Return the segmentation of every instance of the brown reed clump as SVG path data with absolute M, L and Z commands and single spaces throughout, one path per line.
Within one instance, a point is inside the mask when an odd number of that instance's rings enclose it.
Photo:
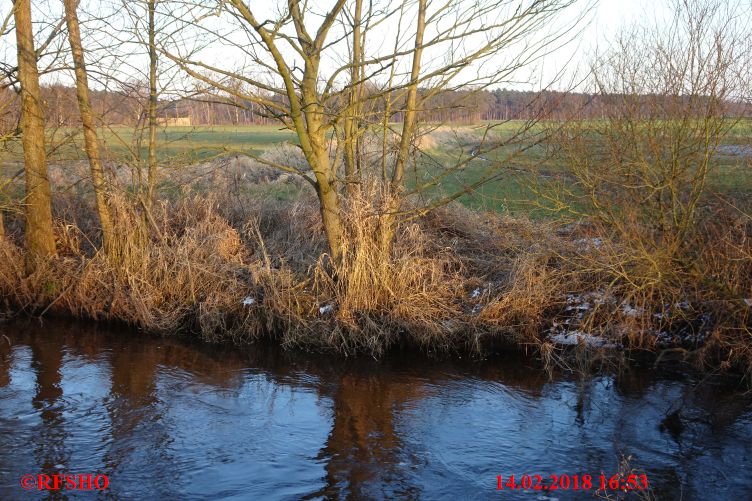
M 55 314 L 128 323 L 150 332 L 196 334 L 207 340 L 244 343 L 268 336 L 284 345 L 377 355 L 394 345 L 414 345 L 428 351 L 479 350 L 497 342 L 529 347 L 542 358 L 569 367 L 589 367 L 589 362 L 614 353 L 621 361 L 618 348 L 655 352 L 659 361 L 680 357 L 708 369 L 752 370 L 752 339 L 750 325 L 752 261 L 750 221 L 725 212 L 706 217 L 692 235 L 691 253 L 665 260 L 659 249 L 649 252 L 590 223 L 563 229 L 548 223 L 477 213 L 452 205 L 397 225 L 391 245 L 384 245 L 382 208 L 390 202 L 378 189 L 365 190 L 343 207 L 345 232 L 342 263 L 336 267 L 328 260 L 316 200 L 303 194 L 290 202 L 261 197 L 243 198 L 243 192 L 156 202 L 148 214 L 124 196 L 112 197 L 111 207 L 118 237 L 110 255 L 101 254 L 89 204 L 77 206 L 74 198 L 58 195 L 55 202 L 58 255 L 32 275 L 25 275 L 19 220 L 8 217 L 8 235 L 0 241 L 0 307 L 4 313 Z
M 327 339 L 333 340 L 339 337 L 339 342 L 346 351 L 363 350 L 378 353 L 394 342 L 405 341 L 434 349 L 446 349 L 453 346 L 465 323 L 459 301 L 464 296 L 465 280 L 463 266 L 459 258 L 447 246 L 441 247 L 418 223 L 408 223 L 398 226 L 392 246 L 383 244 L 384 219 L 379 207 L 389 202 L 375 190 L 368 190 L 350 201 L 344 211 L 346 215 L 342 265 L 333 270 L 322 260 L 318 261 L 313 271 L 313 286 L 324 312 L 330 309 L 336 325 Z

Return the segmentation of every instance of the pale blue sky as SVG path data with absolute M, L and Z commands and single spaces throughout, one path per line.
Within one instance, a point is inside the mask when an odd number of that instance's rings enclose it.
M 661 24 L 661 19 L 666 19 L 669 13 L 670 0 L 579 0 L 579 3 L 572 7 L 547 26 L 543 31 L 555 31 L 559 23 L 563 26 L 580 16 L 588 5 L 594 4 L 593 10 L 589 13 L 575 35 L 570 33 L 572 41 L 542 59 L 536 60 L 514 75 L 504 86 L 512 88 L 526 89 L 546 87 L 564 71 L 570 76 L 554 86 L 560 88 L 569 88 L 568 82 L 576 79 L 577 68 L 585 68 L 590 57 L 597 46 L 605 46 L 623 26 L 636 22 Z M 218 60 L 222 66 L 233 66 L 237 52 L 226 46 L 215 46 L 204 53 L 208 60 Z M 9 36 L 3 41 L 0 56 L 9 60 L 14 59 L 14 37 Z M 278 2 L 284 3 L 284 0 L 268 0 L 268 3 L 255 4 L 262 16 L 272 14 L 268 10 Z M 54 74 L 45 79 L 49 81 L 70 79 L 70 75 Z M 389 26 L 381 34 L 384 40 L 390 39 Z M 4 7 L 0 8 L 0 13 L 5 14 L 10 5 L 9 1 Z M 84 3 L 96 5 L 100 0 L 84 0 Z M 139 66 L 140 55 L 134 62 L 135 66 Z M 500 59 L 497 67 L 502 68 L 504 63 Z
M 598 47 L 605 48 L 621 29 L 637 23 L 643 25 L 667 23 L 672 13 L 670 0 L 594 0 L 594 5 L 579 33 L 570 43 L 546 57 L 544 61 L 531 70 L 529 78 L 533 82 L 532 87 L 546 86 L 564 71 L 569 78 L 562 77 L 560 83 L 552 85 L 556 88 L 569 88 L 569 82 L 578 79 L 576 75 L 585 69 L 591 56 Z M 577 15 L 587 6 L 584 0 L 579 7 L 575 6 L 568 15 Z

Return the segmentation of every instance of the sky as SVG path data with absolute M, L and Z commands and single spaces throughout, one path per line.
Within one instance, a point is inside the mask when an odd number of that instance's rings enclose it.
M 587 39 L 591 41 L 596 41 L 613 33 L 621 26 L 640 19 L 640 17 L 648 15 L 651 8 L 654 10 L 661 7 L 666 8 L 665 2 L 659 1 L 646 2 L 641 0 L 600 0 L 596 8 L 595 19 L 587 35 Z
M 607 45 L 609 39 L 623 26 L 636 22 L 661 22 L 670 12 L 668 6 L 670 0 L 579 0 L 579 4 L 574 7 L 564 16 L 558 18 L 561 23 L 565 24 L 581 14 L 583 9 L 589 2 L 594 3 L 594 7 L 580 26 L 580 31 L 574 39 L 563 47 L 530 65 L 504 85 L 509 88 L 525 89 L 537 89 L 548 86 L 563 72 L 568 73 L 568 77 L 562 79 L 551 87 L 568 88 L 572 87 L 569 82 L 576 81 L 578 72 L 581 74 L 596 47 Z M 209 60 L 218 60 L 225 64 L 230 64 L 233 59 L 226 47 L 218 47 L 206 53 Z M 6 50 L 0 52 L 0 56 L 8 63 L 10 58 L 15 59 L 13 44 L 14 38 L 12 34 L 3 40 Z M 260 4 L 255 0 L 250 0 L 250 5 L 263 11 L 270 3 L 265 0 Z M 66 76 L 51 76 L 47 78 L 65 82 Z M 11 2 L 7 2 L 0 10 L 0 14 L 5 14 Z M 135 66 L 143 66 L 136 61 Z M 499 66 L 503 66 L 504 62 L 499 62 Z M 96 2 L 99 0 L 83 0 Z M 322 2 L 322 8 L 327 4 Z M 385 40 L 391 38 L 385 35 Z
M 569 82 L 576 81 L 587 66 L 590 58 L 597 48 L 606 47 L 613 38 L 621 29 L 637 23 L 653 22 L 659 24 L 667 22 L 671 14 L 670 0 L 597 0 L 592 10 L 584 21 L 579 34 L 572 42 L 546 57 L 534 71 L 539 72 L 531 76 L 534 82 L 551 82 L 563 71 L 569 74 L 569 78 L 562 78 L 560 82 L 551 87 L 570 88 Z

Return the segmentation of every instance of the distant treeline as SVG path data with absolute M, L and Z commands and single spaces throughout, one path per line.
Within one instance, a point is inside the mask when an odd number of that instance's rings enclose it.
M 538 92 L 503 89 L 489 90 L 443 90 L 430 97 L 421 111 L 421 121 L 456 123 L 470 123 L 484 121 L 547 119 L 553 120 L 602 118 L 610 115 L 614 106 L 624 106 L 623 100 L 617 95 L 608 96 L 569 92 L 549 91 Z M 185 98 L 159 101 L 160 124 L 165 125 L 246 125 L 278 123 L 277 119 L 256 104 L 249 102 L 233 102 L 222 96 L 207 93 Z M 110 91 L 93 90 L 91 94 L 92 106 L 102 124 L 134 126 L 145 123 L 147 95 L 138 92 L 126 93 Z M 42 86 L 43 105 L 45 112 L 45 121 L 48 127 L 76 126 L 80 124 L 75 88 L 62 85 Z M 0 130 L 8 131 L 17 128 L 19 113 L 19 101 L 12 89 L 3 89 L 0 93 L 0 109 L 4 110 L 0 118 Z M 680 98 L 661 96 L 639 96 L 637 103 L 653 114 L 661 109 L 660 101 Z M 369 109 L 375 117 L 383 112 L 387 98 L 375 92 Z M 745 116 L 750 113 L 744 104 L 727 103 L 726 113 L 731 116 Z M 391 115 L 394 122 L 402 121 L 401 111 Z M 392 103 L 400 103 L 400 96 L 392 96 Z M 420 89 L 423 96 L 432 92 L 428 89 Z M 634 95 L 630 99 L 634 106 Z M 403 109 L 398 105 L 395 109 Z

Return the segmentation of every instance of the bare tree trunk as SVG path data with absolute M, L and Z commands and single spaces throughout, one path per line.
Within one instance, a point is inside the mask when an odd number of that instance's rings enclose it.
M 427 6 L 427 0 L 418 0 L 418 14 L 412 65 L 405 110 L 403 117 L 403 126 L 394 169 L 390 186 L 393 198 L 387 205 L 387 212 L 382 219 L 381 247 L 387 253 L 391 246 L 395 231 L 395 218 L 401 207 L 401 196 L 404 174 L 410 151 L 410 147 L 417 119 L 417 94 L 421 67 L 421 63 Z
M 148 116 L 149 139 L 148 148 L 148 173 L 146 202 L 150 208 L 153 199 L 156 182 L 157 170 L 156 147 L 157 125 L 157 103 L 158 99 L 157 88 L 157 68 L 158 62 L 155 38 L 155 14 L 156 0 L 148 0 L 148 17 L 149 61 L 149 93 Z
M 411 141 L 415 127 L 417 115 L 417 94 L 421 65 L 421 60 L 423 48 L 423 39 L 425 31 L 425 22 L 427 6 L 427 0 L 419 0 L 418 5 L 418 15 L 412 64 L 410 82 L 408 86 L 408 90 L 406 106 L 403 123 L 402 133 L 392 180 L 392 187 L 393 191 L 398 192 L 401 187 L 404 175 L 405 167 L 408 159 Z
M 93 117 L 88 85 L 88 79 L 81 40 L 80 27 L 76 12 L 78 0 L 64 0 L 65 14 L 69 40 L 75 69 L 77 98 L 83 129 L 85 145 L 85 151 L 89 160 L 92 181 L 94 188 L 97 208 L 103 239 L 103 245 L 105 252 L 110 253 L 114 242 L 114 232 L 112 220 L 107 203 L 107 199 L 105 191 L 105 179 L 99 152 L 98 140 Z
M 339 204 L 339 195 L 336 188 L 336 167 L 330 160 L 327 145 L 326 129 L 321 126 L 325 111 L 320 103 L 317 87 L 321 52 L 327 30 L 320 29 L 305 55 L 305 68 L 300 87 L 300 97 L 297 96 L 290 71 L 276 47 L 269 37 L 269 33 L 254 21 L 255 29 L 266 41 L 273 53 L 278 68 L 284 79 L 290 100 L 292 120 L 301 142 L 301 147 L 316 178 L 316 189 L 319 201 L 323 224 L 327 239 L 331 258 L 337 266 L 341 261 L 344 230 Z M 292 12 L 298 36 L 309 38 L 303 25 L 299 10 L 293 7 Z M 334 15 L 344 7 L 344 0 L 338 0 L 336 5 L 327 17 L 330 21 L 334 19 Z
M 316 188 L 322 219 L 331 257 L 337 265 L 342 257 L 343 227 L 339 203 L 339 194 L 336 188 L 336 174 L 330 160 L 325 132 L 320 123 L 322 112 L 320 105 L 312 104 L 305 118 L 307 130 L 304 152 L 316 179 Z M 304 79 L 302 97 L 311 101 L 313 95 L 315 82 L 312 78 Z
M 342 255 L 343 230 L 339 204 L 339 197 L 333 183 L 323 175 L 316 173 L 317 181 L 317 193 L 319 201 L 322 220 L 326 235 L 331 258 L 335 263 L 339 263 Z
M 360 64 L 362 60 L 361 28 L 362 16 L 362 0 L 356 0 L 353 18 L 353 34 L 350 78 L 349 115 L 345 119 L 344 130 L 345 142 L 344 146 L 345 174 L 348 193 L 353 193 L 357 188 L 356 184 L 359 171 L 359 154 L 358 141 L 360 112 L 359 105 L 361 93 L 361 75 Z
M 38 258 L 56 255 L 56 249 L 52 223 L 51 196 L 46 160 L 44 122 L 36 54 L 33 37 L 30 0 L 15 0 L 14 7 L 15 29 L 16 33 L 19 71 L 18 75 L 21 86 L 21 123 L 24 160 L 26 197 L 25 202 L 26 227 L 25 229 L 26 267 L 28 273 L 35 270 Z

